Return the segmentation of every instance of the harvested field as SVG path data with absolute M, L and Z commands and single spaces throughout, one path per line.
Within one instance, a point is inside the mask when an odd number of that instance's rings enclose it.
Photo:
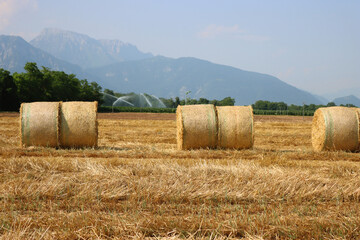
M 174 113 L 160 113 L 162 114 L 156 113 L 150 113 L 126 112 L 122 112 L 118 113 L 99 113 L 98 116 L 99 119 L 113 119 L 132 120 L 176 120 L 176 114 Z
M 99 114 L 99 131 L 98 148 L 70 149 L 59 149 L 39 147 L 20 148 L 19 114 L 0 113 L 0 239 L 142 239 L 151 237 L 180 238 L 194 239 L 198 238 L 297 239 L 360 239 L 360 154 L 340 151 L 330 152 L 313 152 L 311 144 L 311 117 L 261 116 L 254 116 L 255 141 L 253 149 L 243 150 L 205 150 L 177 151 L 175 114 L 122 113 L 108 114 Z
M 176 113 L 149 113 L 127 112 L 120 112 L 118 113 L 98 113 L 98 119 L 111 119 L 132 120 L 176 120 Z M 255 121 L 268 122 L 311 122 L 313 117 L 305 116 L 306 117 L 298 116 L 285 116 L 281 115 L 277 116 L 263 115 L 254 115 Z M 19 114 L 14 112 L 0 112 L 0 117 L 19 117 Z

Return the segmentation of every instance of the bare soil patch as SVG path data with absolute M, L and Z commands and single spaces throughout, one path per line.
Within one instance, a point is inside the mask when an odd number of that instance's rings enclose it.
M 19 113 L 17 112 L 0 112 L 0 117 L 19 117 Z

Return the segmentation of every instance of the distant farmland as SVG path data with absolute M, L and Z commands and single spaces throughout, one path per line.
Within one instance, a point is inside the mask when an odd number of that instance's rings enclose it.
M 35 147 L 23 148 L 19 146 L 19 133 L 18 114 L 0 112 L 0 238 L 5 239 L 87 239 L 91 238 L 108 239 L 159 237 L 174 238 L 223 238 L 274 239 L 278 238 L 293 239 L 360 239 L 360 154 L 345 152 L 313 152 L 311 145 L 311 117 L 291 116 L 255 116 L 255 143 L 253 149 L 240 151 L 211 149 L 180 151 L 176 150 L 176 134 L 175 113 L 99 113 L 99 140 L 97 149 L 59 149 Z

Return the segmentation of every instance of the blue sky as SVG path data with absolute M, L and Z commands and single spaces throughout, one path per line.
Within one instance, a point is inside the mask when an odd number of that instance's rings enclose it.
M 337 95 L 352 94 L 360 96 L 360 1 L 356 0 L 272 0 L 217 0 L 166 0 L 64 0 L 60 1 L 46 0 L 0 0 L 0 34 L 18 35 L 30 40 L 47 27 L 51 27 L 83 33 L 97 39 L 117 39 L 134 44 L 142 51 L 169 57 L 196 57 L 216 63 L 228 65 L 245 70 L 254 71 L 273 75 L 290 84 L 313 93 L 333 97 Z

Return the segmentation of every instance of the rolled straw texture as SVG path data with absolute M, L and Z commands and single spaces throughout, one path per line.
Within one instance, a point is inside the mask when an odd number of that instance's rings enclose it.
M 60 102 L 34 102 L 32 103 L 22 103 L 20 109 L 20 121 L 21 143 L 22 146 L 34 146 L 55 147 L 59 147 L 58 135 L 59 137 L 59 114 Z
M 359 147 L 359 120 L 357 112 L 350 108 L 342 107 L 331 107 L 327 108 L 320 108 L 315 112 L 312 124 L 312 146 L 315 151 L 332 150 L 356 151 Z
M 358 135 L 359 139 L 359 147 L 358 145 L 359 149 L 357 150 L 360 150 L 360 108 L 353 108 L 355 111 L 357 115 L 358 119 L 358 123 L 359 123 L 358 127 L 359 131 Z
M 218 147 L 223 148 L 243 149 L 252 148 L 254 140 L 253 127 L 253 110 L 251 106 L 223 106 L 219 107 L 216 107 L 218 119 Z
M 96 102 L 62 102 L 60 110 L 60 143 L 61 147 L 96 147 L 98 139 L 97 107 L 98 103 Z
M 210 148 L 215 148 L 217 145 L 217 121 L 216 110 L 214 105 L 188 105 L 186 106 L 178 106 L 176 113 L 177 129 L 177 145 L 179 150 L 187 149 Z

